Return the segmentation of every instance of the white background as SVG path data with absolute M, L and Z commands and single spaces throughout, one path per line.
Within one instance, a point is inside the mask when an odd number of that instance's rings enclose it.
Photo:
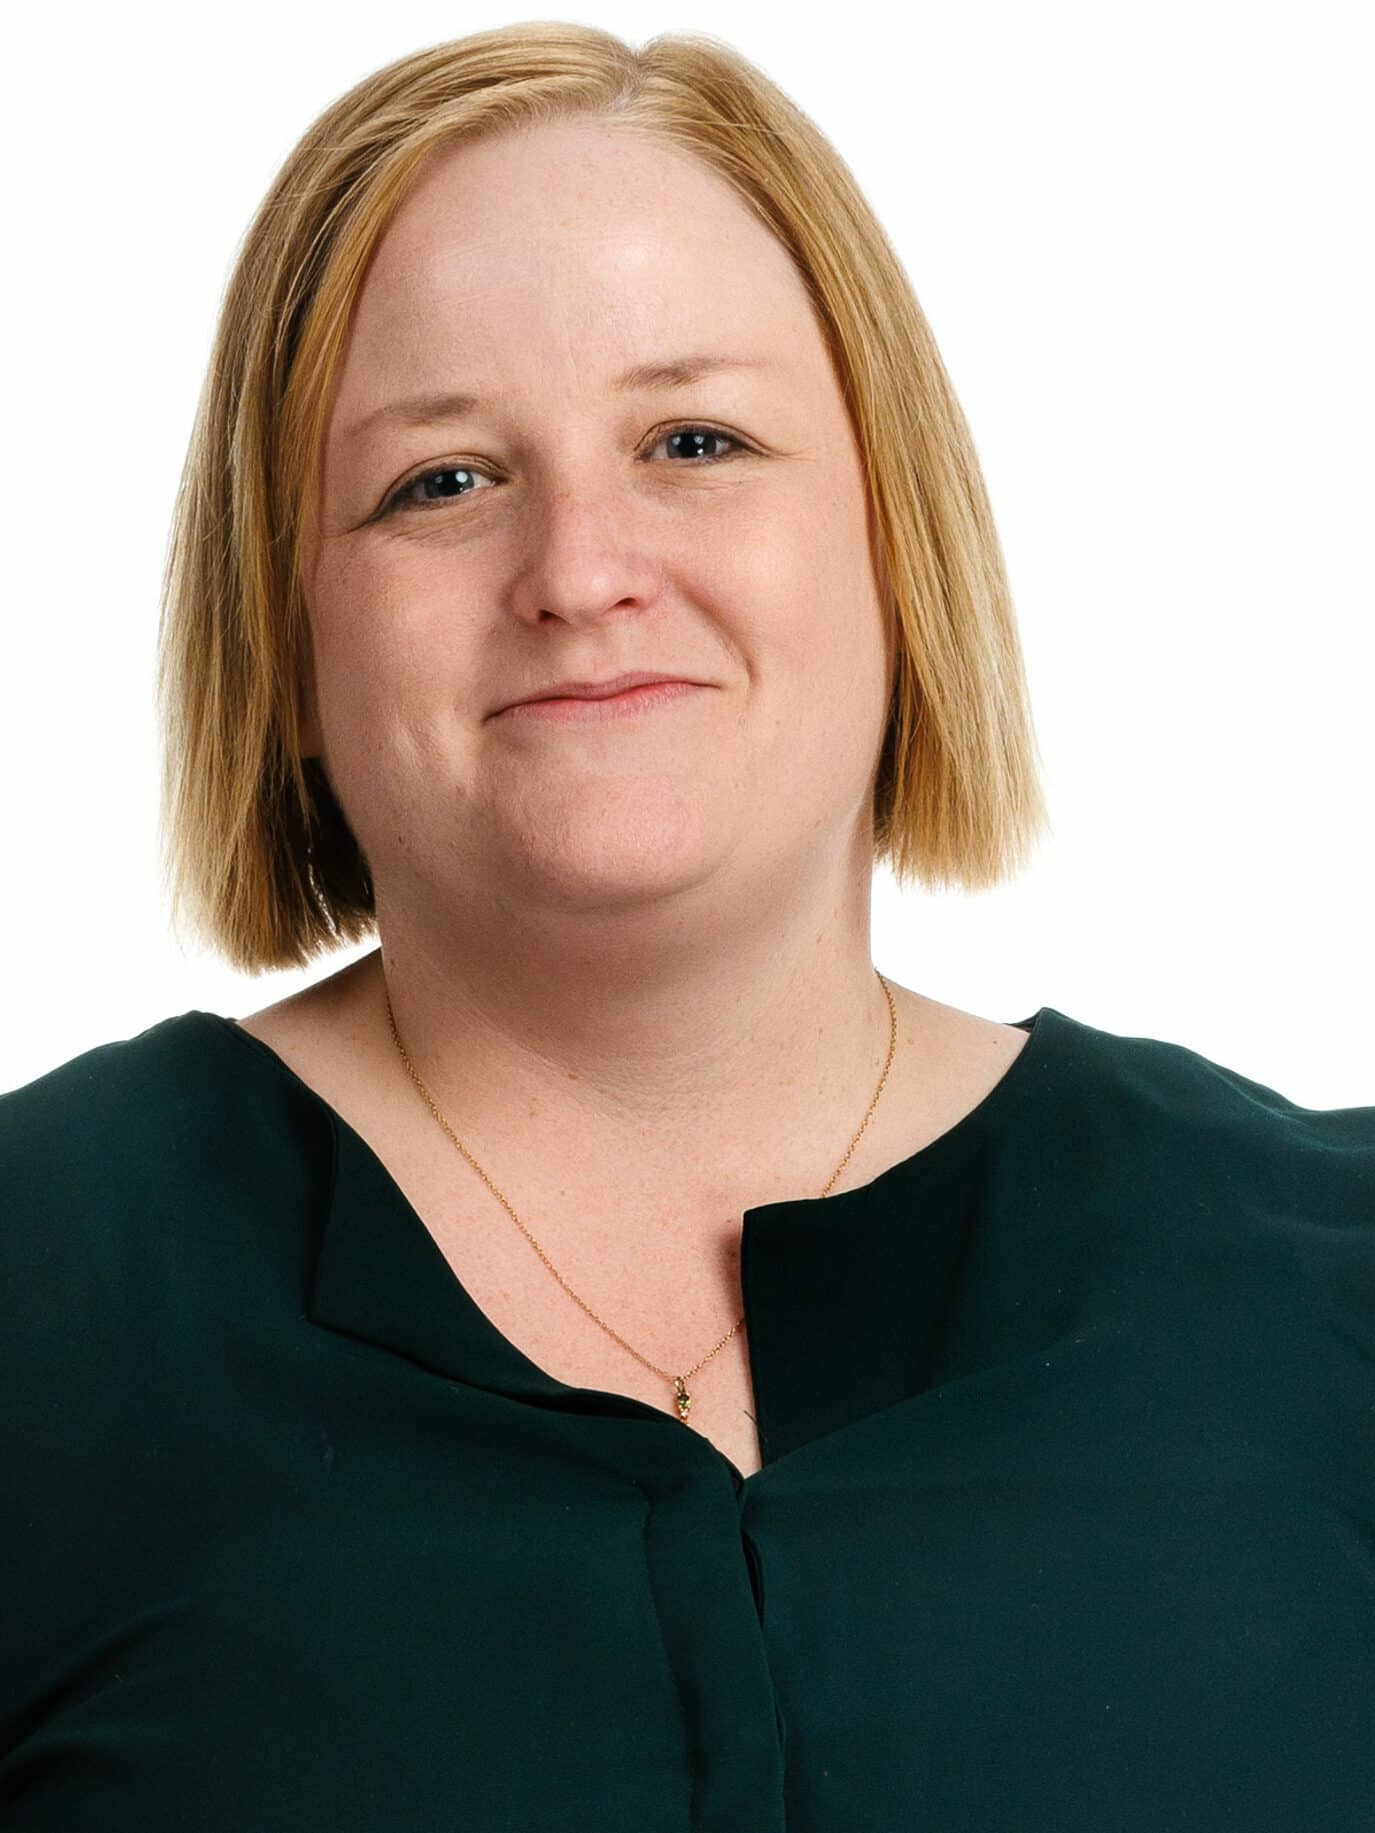
M 898 891 L 885 871 L 874 882 L 874 958 L 883 971 L 933 997 L 1006 1022 L 1048 1005 L 1101 1028 L 1177 1040 L 1312 1107 L 1375 1104 L 1371 795 L 1374 762 L 1371 513 L 1370 70 L 1356 6 L 989 4 L 791 8 L 700 3 L 687 15 L 640 1 L 566 14 L 641 42 L 659 31 L 706 30 L 742 50 L 810 114 L 846 159 L 900 252 L 973 429 L 1011 571 L 1054 827 L 1017 881 L 981 896 Z M 171 510 L 220 297 L 240 237 L 279 164 L 319 110 L 373 68 L 426 45 L 531 14 L 499 7 L 387 7 L 337 1 L 207 10 L 155 5 L 23 8 L 7 29 L 2 161 L 6 244 L 5 661 L 0 697 L 5 863 L 0 1087 L 15 1087 L 76 1054 L 194 1007 L 242 1016 L 345 964 L 342 952 L 301 973 L 249 979 L 172 938 L 160 880 L 153 675 L 159 591 Z

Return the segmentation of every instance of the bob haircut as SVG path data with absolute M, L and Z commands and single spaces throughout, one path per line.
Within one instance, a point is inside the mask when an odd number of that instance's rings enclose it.
M 873 785 L 874 855 L 903 880 L 983 890 L 1015 872 L 1048 819 L 1006 571 L 973 441 L 909 278 L 846 165 L 814 123 L 741 54 L 705 33 L 659 35 L 637 50 L 608 32 L 581 24 L 533 21 L 506 25 L 422 50 L 375 71 L 325 109 L 288 155 L 246 232 L 227 282 L 175 504 L 162 589 L 156 688 L 162 755 L 163 870 L 176 931 L 183 916 L 233 966 L 248 973 L 305 965 L 316 955 L 377 934 L 371 873 L 319 759 L 299 757 L 300 694 L 311 641 L 300 567 L 314 528 L 327 406 L 368 260 L 421 165 L 436 148 L 575 116 L 686 148 L 726 180 L 787 251 L 806 287 L 853 424 L 867 479 L 871 554 L 895 645 L 891 698 Z

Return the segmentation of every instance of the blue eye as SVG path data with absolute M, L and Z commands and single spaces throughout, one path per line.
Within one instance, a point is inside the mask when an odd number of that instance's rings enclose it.
M 445 482 L 434 495 L 418 500 L 407 495 L 417 486 L 430 484 L 435 480 L 490 478 L 490 474 L 479 467 L 456 463 L 420 471 L 401 483 L 384 502 L 382 515 L 417 510 L 425 512 L 473 491 L 471 481 L 466 488 Z M 657 444 L 685 438 L 689 443 L 688 456 L 695 461 L 693 468 L 721 462 L 746 448 L 743 441 L 721 429 L 697 423 L 685 423 L 660 434 Z M 711 441 L 723 442 L 734 450 L 721 453 L 706 453 L 700 450 L 702 443 Z
M 469 494 L 471 489 L 444 485 L 437 494 L 421 501 L 407 500 L 407 493 L 418 485 L 428 484 L 437 479 L 471 478 L 488 475 L 474 467 L 454 465 L 440 467 L 419 473 L 399 486 L 386 501 L 383 514 L 389 514 L 396 510 L 423 509 L 457 496 Z

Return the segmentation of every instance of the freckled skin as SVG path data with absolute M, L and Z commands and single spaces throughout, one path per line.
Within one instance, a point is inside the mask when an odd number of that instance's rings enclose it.
M 526 131 L 434 156 L 374 251 L 328 414 L 321 480 L 321 539 L 305 570 L 314 669 L 302 686 L 302 750 L 320 757 L 373 868 L 381 949 L 249 1021 L 374 1142 L 489 1318 L 566 1377 L 671 1402 L 671 1393 L 573 1306 L 443 1135 L 398 1061 L 384 1003 L 434 1100 L 576 1290 L 654 1361 L 690 1368 L 739 1316 L 739 1217 L 745 1204 L 818 1191 L 840 1162 L 874 1095 L 889 1043 L 889 1011 L 870 958 L 871 802 L 895 654 L 872 557 L 862 460 L 809 298 L 786 253 L 725 182 L 681 150 L 585 121 Z M 893 986 L 901 1027 L 889 1083 L 845 1177 L 871 1177 L 1007 1060 L 1006 1029 Z M 571 722 L 494 719 L 495 709 L 552 681 L 661 668 L 704 687 L 628 718 Z M 758 1461 L 743 1332 L 689 1384 L 743 1469 Z M 705 351 L 755 360 L 678 386 L 614 387 L 625 370 Z M 458 392 L 480 403 L 419 426 L 374 417 L 399 400 Z
M 314 671 L 304 686 L 303 750 L 320 754 L 372 865 L 388 986 L 408 1051 L 472 1115 L 506 1128 L 532 1099 L 541 1110 L 552 1164 L 563 1142 L 599 1159 L 757 1156 L 760 1136 L 811 1135 L 819 1099 L 868 1100 L 886 1040 L 886 1007 L 869 958 L 872 792 L 894 655 L 871 557 L 863 469 L 838 382 L 801 280 L 779 244 L 721 178 L 680 150 L 581 121 L 435 155 L 373 254 L 329 412 L 322 468 L 322 540 L 306 566 Z M 668 668 L 708 686 L 638 717 L 554 727 L 492 720 L 499 704 L 565 675 L 599 678 L 633 668 Z M 768 366 L 709 374 L 687 387 L 612 388 L 626 368 L 701 351 L 758 359 Z M 480 396 L 483 406 L 437 425 L 352 430 L 391 402 L 442 390 Z M 380 505 L 427 466 L 430 483 L 387 516 Z M 741 443 L 729 445 L 668 435 L 693 424 L 716 427 Z M 362 992 L 389 1037 L 376 985 Z

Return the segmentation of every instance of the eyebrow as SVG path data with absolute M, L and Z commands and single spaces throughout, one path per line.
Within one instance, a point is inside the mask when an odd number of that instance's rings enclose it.
M 636 364 L 613 381 L 613 390 L 622 393 L 689 386 L 701 378 L 724 370 L 762 369 L 774 366 L 770 359 L 707 353 L 692 353 L 679 358 Z M 369 413 L 345 431 L 344 441 L 352 442 L 381 423 L 409 426 L 436 424 L 468 415 L 483 404 L 481 396 L 450 391 L 404 398 L 387 404 Z

